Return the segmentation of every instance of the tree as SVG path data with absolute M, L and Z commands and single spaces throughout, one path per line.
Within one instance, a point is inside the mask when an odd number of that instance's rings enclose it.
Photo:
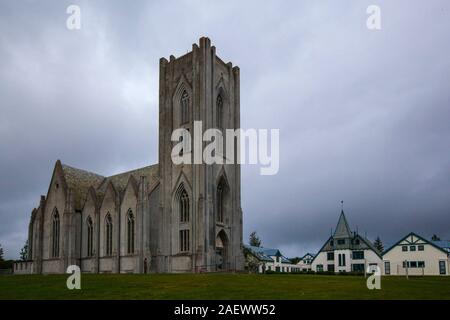
M 251 246 L 260 247 L 261 247 L 261 241 L 256 232 L 257 231 L 253 231 L 250 235 L 249 239 L 249 243 Z
M 381 240 L 379 236 L 378 235 L 374 243 L 375 248 L 381 253 L 384 251 L 384 248 Z
M 28 260 L 28 240 L 27 240 L 24 245 L 20 252 L 20 258 L 23 262 L 24 261 Z
M 292 264 L 296 264 L 300 262 L 301 258 L 299 257 L 293 257 L 295 258 L 291 258 L 290 260 Z
M 440 237 L 435 234 L 434 233 L 431 239 L 433 241 L 440 241 L 441 240 Z
M 255 257 L 251 251 L 251 250 L 246 247 L 244 247 L 243 253 L 244 253 L 246 269 L 251 273 L 257 273 L 259 268 L 259 265 L 261 265 L 261 262 Z
M 3 261 L 4 259 L 3 254 L 4 256 L 4 252 L 1 243 L 0 245 L 0 261 Z

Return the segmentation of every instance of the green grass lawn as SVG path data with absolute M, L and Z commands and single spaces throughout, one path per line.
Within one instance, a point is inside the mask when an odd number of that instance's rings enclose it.
M 381 283 L 381 290 L 367 290 L 365 278 L 360 276 L 294 275 L 273 274 L 267 275 L 231 274 L 162 274 L 140 275 L 100 275 L 82 274 L 81 283 L 81 290 L 67 290 L 66 285 L 67 275 L 31 275 L 27 276 L 13 275 L 0 276 L 0 299 L 450 299 L 450 277 L 412 277 L 408 280 L 403 277 L 383 277 Z

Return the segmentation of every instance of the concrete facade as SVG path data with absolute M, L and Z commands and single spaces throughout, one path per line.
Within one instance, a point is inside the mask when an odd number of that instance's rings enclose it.
M 185 164 L 175 165 L 171 158 L 173 143 L 171 139 L 172 132 L 179 127 L 194 131 L 194 121 L 201 121 L 203 131 L 209 128 L 240 129 L 239 68 L 223 62 L 217 55 L 208 38 L 201 38 L 199 45 L 193 44 L 192 51 L 178 58 L 171 56 L 169 61 L 164 58 L 160 59 L 159 120 L 159 163 L 109 177 L 78 169 L 56 162 L 47 195 L 42 197 L 39 206 L 32 211 L 29 228 L 29 263 L 20 265 L 17 273 L 64 273 L 68 265 L 79 265 L 82 272 L 99 273 L 195 272 L 232 271 L 244 270 L 244 263 L 242 242 L 241 175 L 239 164 Z M 237 156 L 228 154 L 221 149 L 223 158 Z

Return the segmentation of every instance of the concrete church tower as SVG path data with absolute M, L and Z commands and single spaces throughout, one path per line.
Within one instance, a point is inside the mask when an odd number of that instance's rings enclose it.
M 169 61 L 163 58 L 160 60 L 159 143 L 160 187 L 162 214 L 162 230 L 167 230 L 161 236 L 161 249 L 164 256 L 170 256 L 169 268 L 171 272 L 193 271 L 191 272 L 241 270 L 245 267 L 242 252 L 242 240 L 241 179 L 240 165 L 235 164 L 174 164 L 171 158 L 172 149 L 175 143 L 170 140 L 173 130 L 182 127 L 194 133 L 194 121 L 202 121 L 202 131 L 211 128 L 217 128 L 223 130 L 240 128 L 239 68 L 229 63 L 225 63 L 216 55 L 216 51 L 208 38 L 201 38 L 199 46 L 193 43 L 192 51 L 178 58 L 171 56 Z M 224 146 L 222 157 L 227 157 Z M 204 147 L 206 143 L 194 147 Z

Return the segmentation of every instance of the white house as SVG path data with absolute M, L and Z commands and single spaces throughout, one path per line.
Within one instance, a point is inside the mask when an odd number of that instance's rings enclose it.
M 381 270 L 382 266 L 382 258 L 380 253 L 369 240 L 355 232 L 351 232 L 343 210 L 341 213 L 334 234 L 330 236 L 314 258 L 311 263 L 312 270 L 318 272 L 326 271 L 331 272 L 364 272 L 368 266 L 378 266 Z
M 422 237 L 412 232 L 383 252 L 384 272 L 385 275 L 450 275 L 450 252 L 445 248 L 445 242 L 448 248 L 448 242 L 444 241 L 429 241 Z
M 311 271 L 311 263 L 315 256 L 315 255 L 310 253 L 306 253 L 303 257 L 302 256 L 297 264 L 297 265 L 301 272 L 302 271 Z
M 299 272 L 300 268 L 296 264 L 292 264 L 290 260 L 281 254 L 280 250 L 272 248 L 268 248 L 251 246 L 245 245 L 245 247 L 250 253 L 252 257 L 258 261 L 258 273 L 264 273 L 265 271 L 286 272 Z

